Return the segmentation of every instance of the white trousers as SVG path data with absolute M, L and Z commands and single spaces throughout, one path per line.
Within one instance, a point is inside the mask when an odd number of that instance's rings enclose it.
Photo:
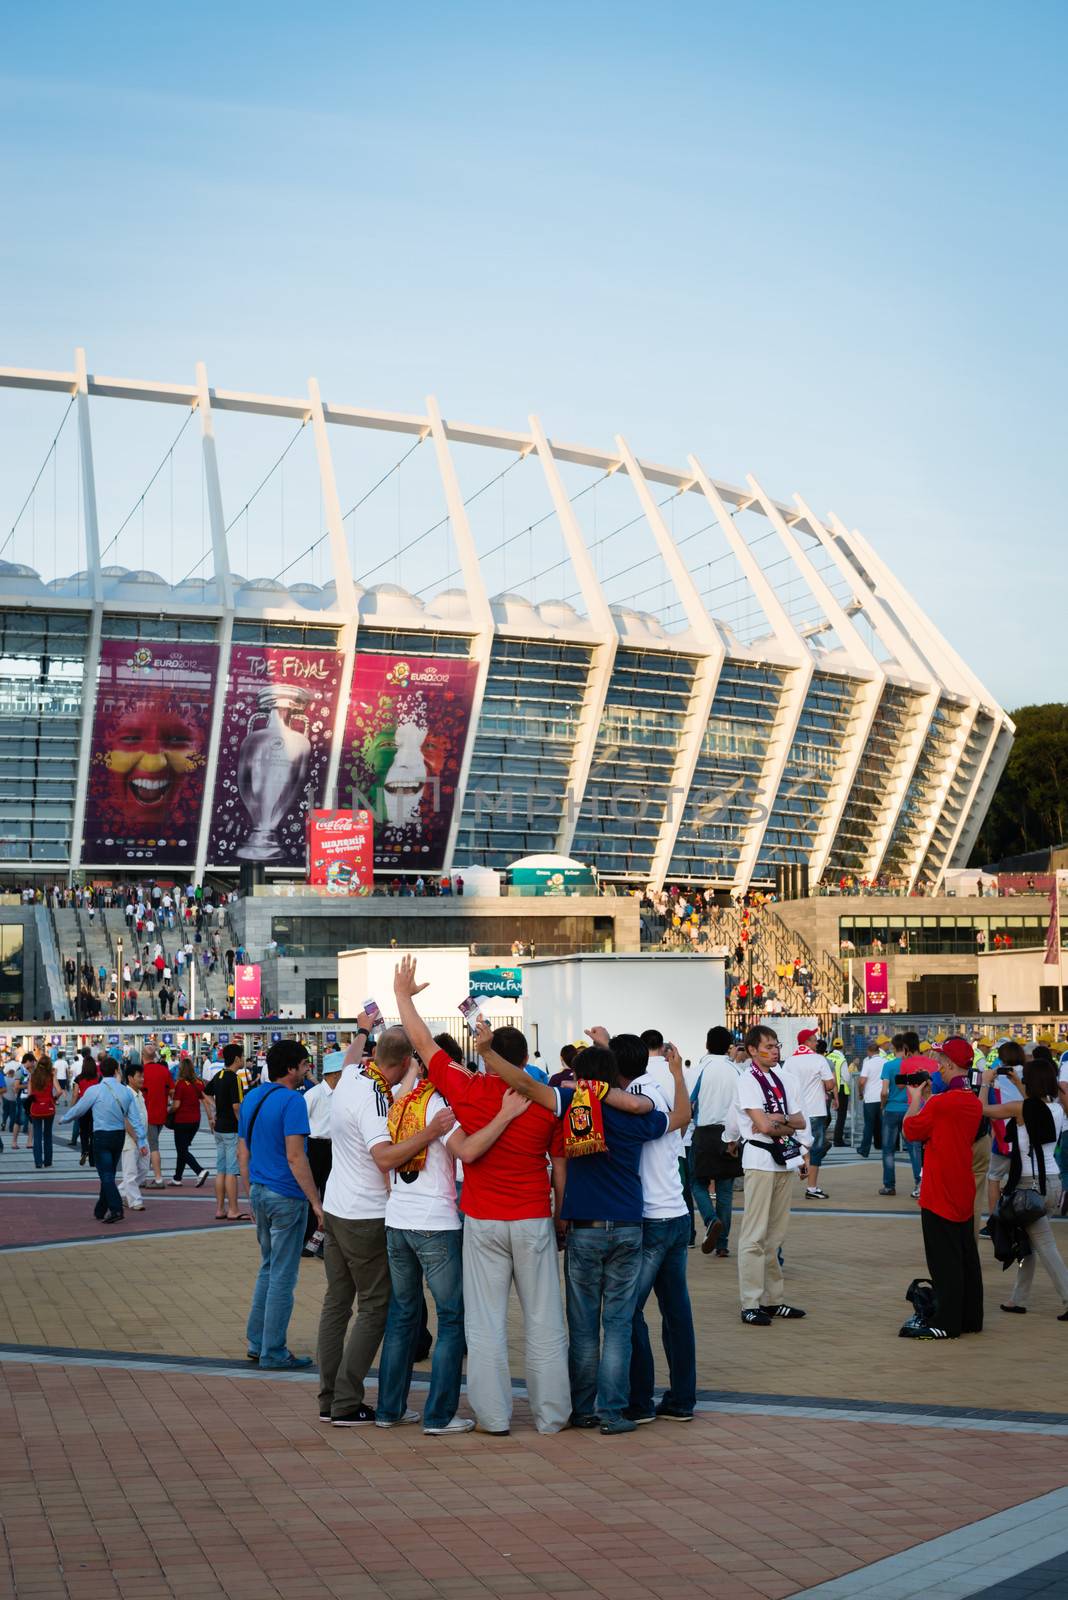
M 117 1186 L 124 1203 L 133 1207 L 139 1207 L 144 1203 L 140 1185 L 146 1181 L 151 1171 L 149 1157 L 141 1155 L 139 1148 L 126 1145 L 123 1150 L 119 1169 L 116 1175 Z
M 568 1348 L 560 1286 L 554 1228 L 550 1218 L 506 1222 L 464 1218 L 463 1270 L 468 1396 L 481 1429 L 502 1432 L 510 1427 L 513 1398 L 508 1360 L 507 1321 L 510 1290 L 514 1280 L 523 1315 L 525 1380 L 535 1424 L 540 1433 L 555 1433 L 568 1425 L 570 1414 Z

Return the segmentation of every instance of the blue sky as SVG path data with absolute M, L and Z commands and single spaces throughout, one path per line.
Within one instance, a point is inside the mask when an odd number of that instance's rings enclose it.
M 7 18 L 0 82 L 0 142 L 6 222 L 0 242 L 1 364 L 68 368 L 79 343 L 97 372 L 189 381 L 199 358 L 217 386 L 299 394 L 313 372 L 327 395 L 355 404 L 414 412 L 433 391 L 447 416 L 519 429 L 536 409 L 552 435 L 607 447 L 621 430 L 644 458 L 681 463 L 693 449 L 715 475 L 739 483 L 751 471 L 780 499 L 795 492 L 864 532 L 1005 705 L 1065 697 L 1063 453 L 1066 417 L 1065 198 L 1068 11 L 1059 4 L 856 4 L 439 6 L 283 5 L 76 6 L 62 2 L 42 12 L 20 7 Z M 0 533 L 9 527 L 62 413 L 62 403 L 0 395 Z M 182 420 L 173 413 L 101 444 L 107 512 L 133 502 Z M 233 429 L 226 490 L 234 509 L 286 441 L 284 429 L 262 449 Z M 60 516 L 54 559 L 64 568 L 68 532 Z

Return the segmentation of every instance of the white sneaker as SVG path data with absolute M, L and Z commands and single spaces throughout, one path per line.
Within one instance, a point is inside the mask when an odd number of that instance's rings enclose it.
M 421 1420 L 420 1414 L 408 1409 L 402 1417 L 393 1421 L 382 1420 L 376 1417 L 375 1426 L 379 1428 L 390 1428 L 398 1426 L 416 1424 Z
M 455 1415 L 450 1422 L 442 1427 L 424 1427 L 423 1434 L 433 1436 L 463 1434 L 475 1429 L 475 1419 L 462 1418 Z

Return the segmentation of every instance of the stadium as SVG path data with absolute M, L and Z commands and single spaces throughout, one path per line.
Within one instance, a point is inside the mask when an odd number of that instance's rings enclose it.
M 947 869 L 966 863 L 1013 741 L 1012 722 L 862 535 L 805 503 L 775 501 L 753 476 L 740 486 L 716 480 L 695 454 L 677 467 L 646 461 L 620 436 L 605 450 L 551 438 L 535 415 L 521 432 L 445 420 L 433 399 L 414 415 L 323 401 L 316 383 L 294 398 L 211 388 L 202 365 L 190 384 L 92 376 L 80 350 L 72 371 L 0 369 L 0 384 L 21 407 L 58 405 L 59 429 L 17 516 L 0 561 L 0 855 L 7 884 L 63 879 L 74 871 L 237 875 L 250 863 L 278 880 L 304 873 L 306 812 L 375 802 L 375 871 L 403 877 L 509 864 L 540 852 L 576 859 L 622 887 L 694 882 L 740 892 L 795 872 L 811 886 L 848 874 L 937 890 Z M 115 537 L 101 438 L 129 478 L 131 455 L 143 452 L 145 487 Z M 47 570 L 48 547 L 78 549 L 77 571 Z M 281 481 L 281 515 L 255 522 Z M 249 441 L 257 428 L 271 445 L 259 458 Z M 235 492 L 230 462 L 248 475 Z

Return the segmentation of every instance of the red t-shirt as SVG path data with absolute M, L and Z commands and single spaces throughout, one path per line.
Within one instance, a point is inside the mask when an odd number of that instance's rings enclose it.
M 143 1090 L 148 1124 L 161 1127 L 166 1123 L 168 1102 L 173 1085 L 169 1070 L 162 1062 L 152 1061 L 144 1064 L 144 1086 Z
M 192 1083 L 180 1078 L 174 1085 L 173 1093 L 177 1103 L 173 1118 L 176 1124 L 198 1124 L 200 1120 L 200 1102 L 204 1093 L 202 1084 L 198 1081 Z
M 932 1096 L 919 1112 L 905 1118 L 901 1131 L 906 1140 L 924 1140 L 923 1166 L 919 1202 L 921 1207 L 954 1222 L 963 1223 L 973 1217 L 976 1190 L 971 1150 L 984 1114 L 978 1100 L 968 1089 L 964 1079 L 958 1079 L 962 1088 L 949 1087 L 941 1094 Z
M 464 1166 L 461 1207 L 465 1215 L 480 1220 L 515 1221 L 551 1216 L 548 1152 L 558 1120 L 547 1108 L 532 1103 L 522 1115 L 510 1122 L 496 1143 L 479 1160 Z M 444 1051 L 435 1052 L 428 1064 L 428 1077 L 451 1106 L 463 1131 L 470 1134 L 485 1128 L 499 1112 L 507 1085 L 493 1074 L 472 1074 L 457 1066 Z

